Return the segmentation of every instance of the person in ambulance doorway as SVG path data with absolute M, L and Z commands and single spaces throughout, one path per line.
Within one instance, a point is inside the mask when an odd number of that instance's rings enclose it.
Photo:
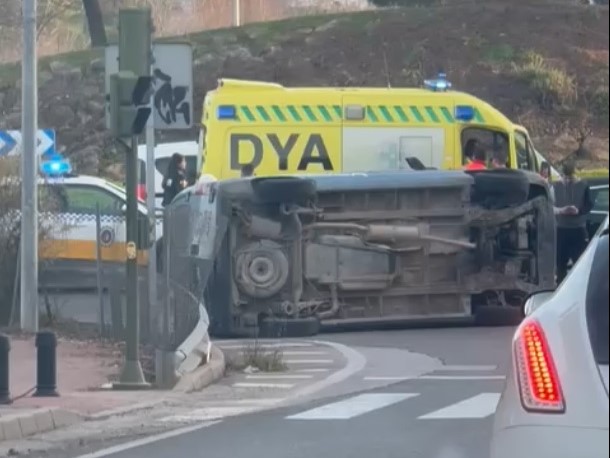
M 162 204 L 165 208 L 181 191 L 187 187 L 186 162 L 184 156 L 176 152 L 172 156 L 168 165 L 168 168 L 162 182 L 163 194 L 163 199 Z
M 588 243 L 587 224 L 587 216 L 593 208 L 593 202 L 589 186 L 586 182 L 575 176 L 576 167 L 572 160 L 563 163 L 563 178 L 553 183 L 553 188 L 556 208 L 557 234 L 557 284 L 561 283 L 567 275 L 569 263 L 575 264 L 585 250 Z
M 471 159 L 469 163 L 465 166 L 465 170 L 469 171 L 486 170 L 487 166 L 486 162 L 487 158 L 486 152 L 482 145 L 477 142 L 475 144 Z

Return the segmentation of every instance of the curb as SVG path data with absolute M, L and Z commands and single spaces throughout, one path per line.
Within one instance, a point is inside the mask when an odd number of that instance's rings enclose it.
M 174 391 L 185 393 L 190 393 L 201 390 L 222 378 L 225 372 L 225 357 L 221 350 L 214 346 L 212 346 L 209 360 L 203 365 L 190 372 L 183 374 L 175 386 Z
M 72 425 L 83 421 L 83 417 L 76 413 L 71 411 L 55 408 L 48 409 L 26 410 L 18 413 L 14 411 L 5 415 L 0 416 L 0 442 L 20 439 Z

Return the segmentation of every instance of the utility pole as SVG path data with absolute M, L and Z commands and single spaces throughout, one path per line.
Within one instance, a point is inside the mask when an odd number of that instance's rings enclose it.
M 157 236 L 156 225 L 156 214 L 155 159 L 155 134 L 154 117 L 151 113 L 146 126 L 146 195 L 147 207 L 150 226 L 150 238 L 153 244 L 156 240 Z M 150 309 L 156 310 L 158 302 L 157 285 L 157 253 L 153 246 L 148 253 L 148 293 L 150 305 Z M 150 107 L 152 113 L 154 101 L 151 96 Z M 152 60 L 154 65 L 154 58 L 153 49 L 151 49 Z M 150 72 L 152 76 L 153 67 Z
M 233 0 L 233 26 L 235 27 L 239 27 L 242 25 L 241 16 L 241 0 Z
M 21 285 L 20 324 L 22 330 L 30 332 L 38 332 L 38 200 L 37 185 L 38 169 L 37 150 L 37 53 L 36 45 L 37 11 L 37 0 L 23 0 L 23 46 L 22 69 L 22 140 L 23 150 L 21 156 L 21 173 L 22 181 L 21 204 L 21 229 L 20 233 L 21 241 Z
M 138 137 L 143 131 L 151 114 L 149 103 L 152 81 L 150 73 L 152 56 L 152 23 L 150 7 L 143 9 L 124 9 L 119 11 L 119 73 L 110 76 L 110 117 L 112 134 L 124 145 L 126 154 L 126 191 L 127 199 L 126 222 L 126 297 L 127 301 L 126 326 L 126 348 L 125 361 L 119 382 L 113 386 L 118 389 L 136 389 L 149 387 L 144 378 L 139 355 L 140 316 L 139 307 L 137 253 L 143 242 L 149 245 L 148 240 L 142 240 L 138 225 L 137 183 L 138 179 Z M 123 143 L 123 139 L 128 139 L 128 144 Z

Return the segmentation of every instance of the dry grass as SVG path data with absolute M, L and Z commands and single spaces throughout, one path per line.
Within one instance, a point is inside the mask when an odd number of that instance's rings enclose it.
M 570 108 L 574 106 L 578 99 L 578 92 L 575 78 L 559 68 L 554 67 L 549 61 L 539 54 L 532 52 L 526 53 L 521 61 L 513 64 L 513 74 L 524 81 L 537 93 L 540 103 L 543 108 Z
M 282 349 L 274 348 L 268 349 L 257 340 L 247 346 L 237 354 L 227 356 L 226 366 L 228 371 L 242 371 L 248 368 L 253 368 L 258 371 L 265 372 L 278 372 L 285 371 L 287 367 L 284 361 Z

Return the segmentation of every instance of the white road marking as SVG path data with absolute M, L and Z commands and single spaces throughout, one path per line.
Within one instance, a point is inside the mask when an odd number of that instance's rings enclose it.
M 286 418 L 292 420 L 344 420 L 353 418 L 357 416 L 395 404 L 418 395 L 414 393 L 373 393 L 369 394 L 364 394 L 352 397 L 338 402 L 325 405 L 287 417 Z
M 301 374 L 302 375 L 294 374 L 279 375 L 271 374 L 258 374 L 254 375 L 247 375 L 245 379 L 262 380 L 287 380 L 296 379 L 294 380 L 301 379 L 309 379 L 313 378 L 313 375 Z
M 313 346 L 313 344 L 305 343 L 258 343 L 253 342 L 235 343 L 223 343 L 213 342 L 214 345 L 221 349 L 226 350 L 237 350 L 255 347 L 263 349 L 300 348 L 309 348 Z
M 211 426 L 220 422 L 218 421 L 211 421 L 203 424 L 199 424 L 177 429 L 157 435 L 151 436 L 126 443 L 107 448 L 96 452 L 85 454 L 75 458 L 103 458 L 120 453 L 133 449 L 154 443 L 182 435 L 194 432 Z
M 299 350 L 295 351 L 282 351 L 283 356 L 321 356 L 328 355 L 328 352 L 320 351 L 302 351 Z
M 280 383 L 255 383 L 243 382 L 239 382 L 232 385 L 235 388 L 258 388 L 281 389 L 289 389 L 294 387 L 294 384 Z
M 413 379 L 416 377 L 408 376 L 368 376 L 363 378 L 363 380 L 368 381 L 401 381 L 406 380 Z
M 459 381 L 466 381 L 468 380 L 473 381 L 478 380 L 483 381 L 488 380 L 505 380 L 505 376 L 500 375 L 484 376 L 486 375 L 465 376 L 435 375 L 424 375 L 420 376 L 367 376 L 362 379 L 366 381 L 397 381 L 416 380 Z
M 287 364 L 331 364 L 335 361 L 331 359 L 289 359 L 284 361 Z
M 473 372 L 480 371 L 484 372 L 485 371 L 493 371 L 497 369 L 497 366 L 493 365 L 445 365 L 436 370 L 440 372 L 445 371 L 462 371 L 466 372 L 473 371 Z
M 418 419 L 427 420 L 471 419 L 478 419 L 485 418 L 493 414 L 495 411 L 501 395 L 498 393 L 482 393 L 465 400 L 422 416 Z
M 480 380 L 482 381 L 487 380 L 505 380 L 506 377 L 501 375 L 483 376 L 454 376 L 432 375 L 425 375 L 417 378 L 417 379 L 422 380 L 434 380 L 457 381 L 466 381 L 471 380 L 469 381 Z
M 328 368 L 308 368 L 306 369 L 300 369 L 295 371 L 295 372 L 304 373 L 323 373 L 328 372 L 331 370 Z

